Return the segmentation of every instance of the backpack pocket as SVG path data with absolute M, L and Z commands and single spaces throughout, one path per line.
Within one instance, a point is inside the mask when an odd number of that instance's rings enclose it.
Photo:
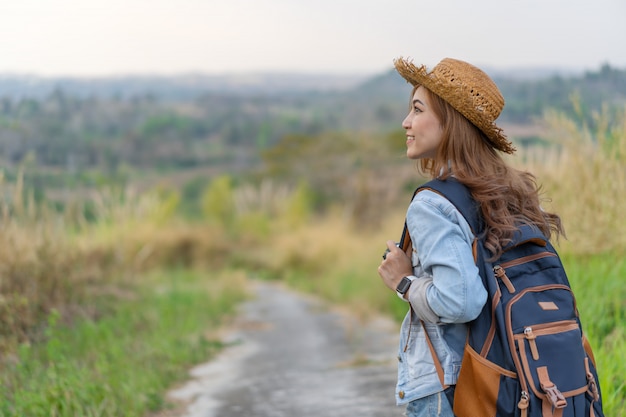
M 500 408 L 500 404 L 515 404 L 515 397 L 519 392 L 519 383 L 516 373 L 505 369 L 479 355 L 470 345 L 466 343 L 460 372 L 457 382 L 454 397 L 454 415 L 458 417 L 493 417 L 497 416 L 510 417 L 515 416 L 513 407 Z
M 514 337 L 526 384 L 534 396 L 541 400 L 540 404 L 529 404 L 529 407 L 547 407 L 551 409 L 567 408 L 569 398 L 586 393 L 589 389 L 588 366 L 585 362 L 586 356 L 582 342 L 580 327 L 575 319 L 565 321 L 525 326 L 523 333 L 515 334 Z

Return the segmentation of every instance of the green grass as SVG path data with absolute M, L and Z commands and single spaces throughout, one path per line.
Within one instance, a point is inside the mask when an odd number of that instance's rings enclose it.
M 584 256 L 564 255 L 563 261 L 576 297 L 583 328 L 594 350 L 602 391 L 605 416 L 626 417 L 626 360 L 626 293 L 626 258 L 620 254 L 605 254 L 603 255 Z
M 118 301 L 113 313 L 97 321 L 82 321 L 70 326 L 58 324 L 58 314 L 51 314 L 45 343 L 21 346 L 11 364 L 6 364 L 1 375 L 0 416 L 27 416 L 31 417 L 72 416 L 90 417 L 101 416 L 138 416 L 167 407 L 164 394 L 176 381 L 186 378 L 186 371 L 190 366 L 207 360 L 223 346 L 219 341 L 207 338 L 206 332 L 220 324 L 225 316 L 232 312 L 236 302 L 243 297 L 233 284 L 221 283 L 197 272 L 178 270 L 157 273 L 142 279 L 141 284 L 125 301 Z

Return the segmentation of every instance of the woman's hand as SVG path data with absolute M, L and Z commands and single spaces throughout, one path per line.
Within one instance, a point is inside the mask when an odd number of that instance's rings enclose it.
M 389 251 L 384 259 L 378 268 L 378 272 L 386 286 L 395 291 L 399 283 L 404 276 L 408 276 L 413 274 L 413 270 L 411 260 L 401 249 L 397 247 L 394 241 L 390 240 L 386 242 Z

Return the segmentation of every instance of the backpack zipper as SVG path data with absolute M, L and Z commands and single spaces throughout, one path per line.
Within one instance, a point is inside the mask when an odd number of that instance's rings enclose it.
M 512 283 L 506 274 L 505 269 L 501 266 L 503 265 L 494 265 L 493 269 L 495 276 L 503 282 L 507 289 L 511 294 L 515 292 L 516 290 Z
M 527 411 L 529 404 L 529 396 L 527 392 L 528 391 L 522 390 L 521 394 L 521 398 L 518 404 L 518 408 L 520 409 L 521 413 L 521 417 L 526 417 L 527 415 Z
M 524 334 L 526 338 L 528 341 L 533 359 L 536 361 L 539 359 L 539 355 L 537 347 L 535 340 L 536 340 L 536 336 L 533 332 L 533 328 L 529 326 L 524 329 Z
M 524 337 L 528 342 L 532 356 L 535 361 L 539 360 L 539 354 L 536 343 L 536 337 L 550 334 L 554 334 L 556 329 L 560 332 L 568 331 L 578 329 L 578 324 L 572 320 L 564 320 L 560 321 L 529 326 L 524 327 Z
M 551 252 L 546 251 L 543 252 L 515 259 L 505 262 L 501 264 L 497 264 L 493 266 L 493 270 L 496 277 L 501 280 L 506 287 L 509 293 L 513 294 L 516 290 L 514 286 L 506 274 L 506 270 L 507 268 L 519 265 L 539 259 L 547 257 L 554 257 L 557 255 Z

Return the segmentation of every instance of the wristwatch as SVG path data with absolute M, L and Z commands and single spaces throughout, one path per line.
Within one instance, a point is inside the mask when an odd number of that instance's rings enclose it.
M 413 281 L 417 278 L 414 276 L 406 276 L 402 278 L 402 279 L 399 283 L 396 289 L 396 292 L 399 298 L 405 301 L 407 300 L 404 297 L 405 293 L 407 292 L 411 285 L 412 281 Z

